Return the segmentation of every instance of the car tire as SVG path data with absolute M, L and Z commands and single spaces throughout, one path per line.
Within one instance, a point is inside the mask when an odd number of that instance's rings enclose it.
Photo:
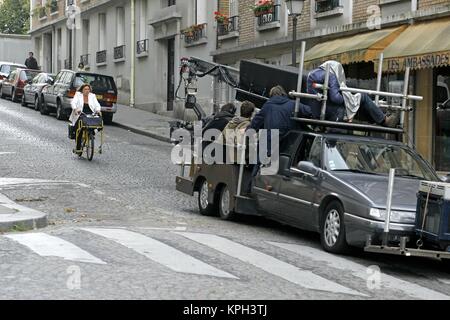
M 225 186 L 221 188 L 219 195 L 219 199 L 218 203 L 219 209 L 219 215 L 221 219 L 226 220 L 233 220 L 236 216 L 235 212 L 231 209 L 231 202 L 232 204 L 230 192 L 228 186 L 225 185 Z
M 67 116 L 64 111 L 62 107 L 62 105 L 60 101 L 58 99 L 57 103 L 56 112 L 56 118 L 59 120 L 67 120 Z
M 34 109 L 35 111 L 39 111 L 40 109 L 40 100 L 39 96 L 36 96 L 35 98 L 34 105 Z
M 103 113 L 102 112 L 102 116 L 104 124 L 108 124 L 108 125 L 112 124 L 113 118 L 113 113 L 107 112 Z
M 198 192 L 198 204 L 199 210 L 201 215 L 210 216 L 216 215 L 217 213 L 217 205 L 214 203 L 210 203 L 208 200 L 208 193 L 209 195 L 208 186 L 208 182 L 204 179 L 201 183 L 200 188 Z
M 43 115 L 48 115 L 49 113 L 49 111 L 46 103 L 45 100 L 42 99 L 42 100 L 40 104 L 40 113 Z
M 347 252 L 349 248 L 346 239 L 344 216 L 344 210 L 342 205 L 339 201 L 335 200 L 328 204 L 323 212 L 321 219 L 321 230 L 320 234 L 321 244 L 324 250 L 328 252 L 335 253 L 343 253 Z
M 27 104 L 25 100 L 25 94 L 22 95 L 21 104 L 22 106 L 27 107 Z

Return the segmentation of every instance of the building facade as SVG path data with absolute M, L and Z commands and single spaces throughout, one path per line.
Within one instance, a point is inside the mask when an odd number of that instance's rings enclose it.
M 64 68 L 76 70 L 81 61 L 84 65 L 86 70 L 114 76 L 119 92 L 119 103 L 130 104 L 145 110 L 182 117 L 184 112 L 183 101 L 175 98 L 180 77 L 179 72 L 180 58 L 193 56 L 212 61 L 210 54 L 216 47 L 216 33 L 213 13 L 217 8 L 217 2 L 209 0 L 67 0 L 31 0 L 32 13 L 31 34 L 37 58 L 45 71 L 56 72 Z M 197 99 L 210 113 L 212 107 L 211 88 L 213 79 L 206 77 L 199 81 L 199 94 Z

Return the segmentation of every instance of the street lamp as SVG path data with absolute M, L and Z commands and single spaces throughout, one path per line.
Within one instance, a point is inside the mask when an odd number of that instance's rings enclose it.
M 305 0 L 285 0 L 288 12 L 288 15 L 293 17 L 293 33 L 292 54 L 292 65 L 296 67 L 296 52 L 297 22 L 297 18 L 301 15 L 304 5 Z

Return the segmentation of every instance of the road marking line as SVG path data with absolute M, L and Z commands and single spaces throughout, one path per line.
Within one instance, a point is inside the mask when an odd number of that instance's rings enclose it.
M 295 266 L 253 249 L 221 237 L 215 235 L 184 232 L 175 232 L 175 233 L 202 244 L 230 256 L 238 259 L 279 277 L 303 287 L 309 289 L 339 293 L 343 293 L 351 295 L 366 296 L 366 295 L 326 279 L 315 274 L 310 271 L 303 270 Z
M 363 265 L 335 255 L 310 247 L 301 245 L 266 241 L 268 243 L 275 246 L 295 253 L 308 258 L 314 261 L 326 263 L 328 265 L 332 268 L 350 272 L 353 276 L 367 281 L 370 275 L 367 272 L 368 268 Z M 394 290 L 402 290 L 406 295 L 411 296 L 417 299 L 431 299 L 448 300 L 450 297 L 446 295 L 419 285 L 382 273 L 381 274 L 381 283 L 382 287 Z
M 71 243 L 60 238 L 43 233 L 28 233 L 26 234 L 15 234 L 4 236 L 15 241 L 27 247 L 40 256 L 53 256 L 62 258 L 66 260 L 100 264 L 106 264 L 106 263 L 80 248 Z
M 91 186 L 81 183 L 74 182 L 68 181 L 50 180 L 38 179 L 16 178 L 0 178 L 0 187 L 17 186 L 29 187 L 39 185 L 51 185 L 68 184 L 77 185 L 81 187 L 88 188 Z
M 203 275 L 207 275 L 217 277 L 239 279 L 233 275 L 218 269 L 205 263 L 174 248 L 161 242 L 141 234 L 126 230 L 120 229 L 86 228 L 81 228 L 81 229 L 101 236 L 114 241 L 145 256 L 158 263 L 163 265 L 176 272 Z
M 169 228 L 171 227 L 166 228 L 150 227 L 138 227 L 138 229 L 147 230 L 156 230 L 173 231 L 185 231 L 188 229 L 185 227 L 179 227 Z
M 0 155 L 7 155 L 12 154 L 16 154 L 16 152 L 0 152 Z

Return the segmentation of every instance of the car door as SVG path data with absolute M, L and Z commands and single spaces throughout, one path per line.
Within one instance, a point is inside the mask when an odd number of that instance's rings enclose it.
M 301 136 L 301 132 L 292 131 L 280 142 L 280 157 L 278 173 L 274 175 L 261 175 L 261 171 L 256 177 L 252 191 L 256 196 L 258 205 L 258 211 L 264 212 L 268 216 L 272 216 L 280 220 L 280 213 L 285 209 L 279 205 L 279 193 L 283 172 L 288 168 L 290 161 L 290 154 L 293 152 L 289 150 L 297 144 Z
M 15 71 L 12 71 L 9 75 L 4 81 L 2 87 L 2 92 L 7 95 L 11 96 L 12 94 L 12 90 L 13 84 L 16 78 L 17 73 L 16 69 Z
M 319 135 L 305 134 L 302 139 L 295 156 L 290 165 L 289 171 L 282 176 L 279 194 L 279 202 L 283 209 L 280 213 L 283 215 L 283 219 L 295 225 L 308 230 L 315 230 L 317 214 L 318 204 L 314 203 L 316 193 L 320 188 L 321 176 L 314 176 L 298 169 L 298 164 L 302 161 L 307 161 L 313 163 L 316 167 L 320 168 L 322 159 L 322 137 Z
M 59 73 L 56 77 L 53 85 L 48 87 L 47 89 L 48 95 L 48 99 L 46 94 L 45 98 L 47 103 L 52 105 L 56 105 L 56 99 L 60 89 L 61 82 L 63 81 L 64 77 L 67 73 L 63 71 Z

